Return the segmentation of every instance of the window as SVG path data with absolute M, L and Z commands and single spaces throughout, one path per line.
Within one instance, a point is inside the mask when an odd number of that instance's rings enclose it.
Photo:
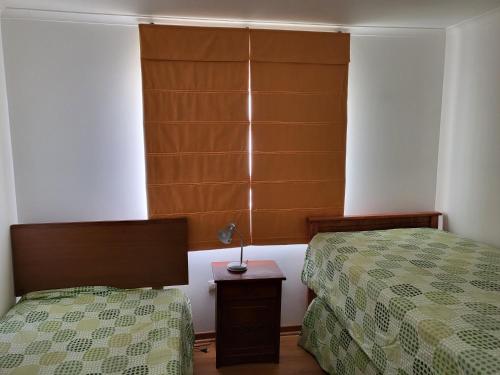
M 188 216 L 190 230 L 190 246 L 192 250 L 221 247 L 216 240 L 216 230 L 230 222 L 237 222 L 246 239 L 255 244 L 303 243 L 307 241 L 305 217 L 317 215 L 342 215 L 344 201 L 347 74 L 349 55 L 349 34 L 320 33 L 220 28 L 207 28 L 140 25 L 148 204 L 150 218 Z

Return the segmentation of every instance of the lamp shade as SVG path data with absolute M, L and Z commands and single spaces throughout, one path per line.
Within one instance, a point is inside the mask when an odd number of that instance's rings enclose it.
M 234 232 L 237 226 L 233 223 L 229 223 L 225 228 L 218 231 L 218 238 L 220 242 L 227 245 L 231 243 Z

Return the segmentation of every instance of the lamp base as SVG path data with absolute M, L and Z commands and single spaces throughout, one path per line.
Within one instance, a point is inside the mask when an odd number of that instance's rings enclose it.
M 244 263 L 236 262 L 232 262 L 227 265 L 227 270 L 231 272 L 240 273 L 247 271 L 247 264 L 243 262 Z

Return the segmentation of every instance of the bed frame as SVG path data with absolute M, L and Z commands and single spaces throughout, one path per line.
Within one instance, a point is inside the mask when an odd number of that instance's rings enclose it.
M 310 241 L 317 233 L 326 232 L 347 232 L 360 231 L 379 230 L 401 228 L 418 228 L 425 227 L 438 229 L 439 217 L 442 214 L 438 212 L 417 212 L 415 213 L 385 214 L 358 216 L 322 217 L 309 217 L 307 220 L 309 239 Z M 315 298 L 315 294 L 312 290 L 308 289 L 308 294 L 307 298 L 308 304 Z
M 15 294 L 19 296 L 34 291 L 70 287 L 104 285 L 122 288 L 131 288 L 148 287 L 159 288 L 170 285 L 182 285 L 188 283 L 188 264 L 187 219 L 183 218 L 153 220 L 86 222 L 12 225 L 11 230 Z

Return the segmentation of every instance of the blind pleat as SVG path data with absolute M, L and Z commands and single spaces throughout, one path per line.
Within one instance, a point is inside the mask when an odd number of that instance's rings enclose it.
M 308 123 L 300 122 L 296 123 L 288 122 L 254 122 L 252 126 L 254 134 L 258 134 L 259 150 L 270 151 L 318 151 L 343 150 L 346 129 L 344 125 L 340 123 L 337 124 L 324 122 L 314 123 Z
M 143 95 L 144 115 L 145 121 L 211 121 L 215 122 L 232 121 L 244 121 L 248 117 L 247 112 L 247 93 L 193 92 L 179 92 L 152 90 L 144 90 Z
M 345 76 L 348 65 L 328 65 L 289 63 L 268 63 L 252 61 L 251 67 L 252 71 L 252 90 L 254 93 L 259 91 L 272 92 L 277 90 L 295 92 L 337 92 L 342 88 L 345 81 Z M 266 79 L 270 76 L 274 77 L 272 80 Z
M 254 210 L 252 214 L 252 231 L 254 235 L 253 242 L 256 245 L 272 245 L 295 244 L 306 243 L 309 241 L 303 233 L 306 220 L 308 216 L 328 216 L 332 214 L 337 215 L 343 211 L 343 207 L 328 207 L 321 208 L 282 210 Z
M 343 108 L 340 102 L 340 95 L 338 94 L 279 92 L 252 92 L 252 110 L 253 122 L 257 123 L 263 121 L 303 122 L 307 123 L 314 122 L 340 122 L 343 114 Z
M 216 91 L 234 91 L 247 92 L 247 82 L 240 78 L 248 75 L 248 62 L 206 62 L 151 60 L 143 60 L 142 69 L 144 78 L 143 85 L 144 89 L 174 90 L 205 91 L 209 90 Z M 224 71 L 224 75 L 219 73 Z
M 139 25 L 140 33 L 141 55 L 141 59 L 180 61 L 203 61 L 208 62 L 231 61 L 248 61 L 249 54 L 248 41 L 248 30 L 244 29 L 230 28 L 217 28 L 195 27 L 151 25 L 142 24 Z
M 344 207 L 347 82 L 349 55 L 349 34 L 343 34 L 261 30 L 250 30 L 251 60 L 253 165 L 252 170 L 252 236 L 254 244 L 283 244 L 307 242 L 306 217 L 320 215 L 342 215 Z
M 248 181 L 248 157 L 246 153 L 229 154 L 225 153 L 215 154 L 198 153 L 194 154 L 148 154 L 146 160 L 147 166 L 148 184 L 168 184 L 189 183 L 193 184 L 216 183 L 223 183 Z
M 186 214 L 197 213 L 222 212 L 227 210 L 228 205 L 234 205 L 232 210 L 243 210 L 247 209 L 248 203 L 248 193 L 242 189 L 242 186 L 245 190 L 248 186 L 246 182 L 239 183 L 223 184 L 206 184 L 202 185 L 196 184 L 164 185 L 150 186 L 149 191 L 150 197 L 154 211 L 150 213 L 156 216 L 177 214 L 185 212 Z M 206 195 L 219 198 L 211 202 L 206 199 Z M 211 237 L 215 236 L 212 233 Z
M 350 53 L 350 34 L 344 33 L 312 32 L 304 32 L 277 30 L 250 30 L 251 44 L 251 61 L 295 63 L 304 64 L 310 63 L 313 64 L 348 64 Z
M 191 250 L 215 248 L 223 246 L 217 241 L 217 230 L 234 221 L 245 238 L 250 238 L 249 200 L 248 139 L 249 122 L 248 113 L 248 31 L 244 29 L 229 29 L 140 25 L 141 57 L 143 84 L 143 95 L 148 209 L 150 218 L 185 216 L 189 219 L 189 241 Z
M 212 152 L 247 152 L 247 145 L 240 140 L 248 137 L 248 122 L 214 122 L 210 123 L 198 122 L 147 122 L 145 130 L 146 147 L 150 153 L 163 153 L 182 152 L 187 153 L 200 152 L 205 153 Z
M 253 166 L 252 183 L 256 184 L 261 183 L 271 183 L 277 181 L 281 182 L 314 181 L 333 180 L 339 182 L 344 181 L 345 163 L 345 154 L 343 151 L 333 152 L 296 152 L 292 151 L 262 152 L 255 151 L 253 157 Z M 253 207 L 259 207 L 261 197 L 254 197 L 253 202 Z

